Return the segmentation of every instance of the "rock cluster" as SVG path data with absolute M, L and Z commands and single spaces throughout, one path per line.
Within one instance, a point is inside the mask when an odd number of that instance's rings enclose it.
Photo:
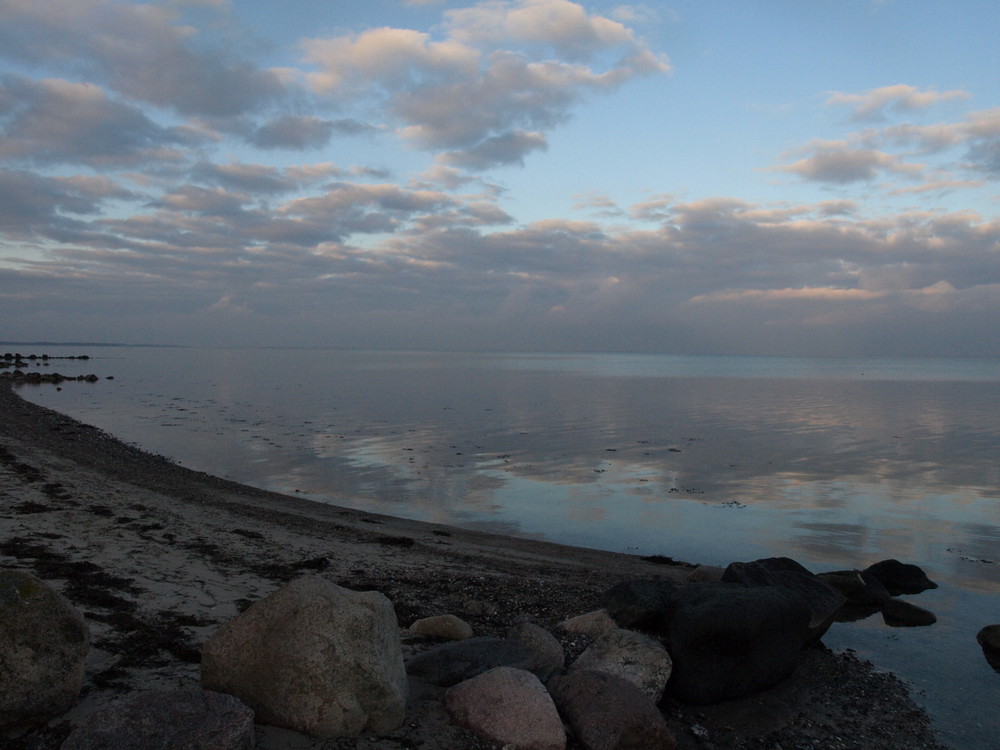
M 502 637 L 477 636 L 466 622 L 448 613 L 415 621 L 405 632 L 418 651 L 404 663 L 400 630 L 392 603 L 381 593 L 349 591 L 316 574 L 295 579 L 220 627 L 202 644 L 200 689 L 135 694 L 92 715 L 65 742 L 62 750 L 92 750 L 115 747 L 198 747 L 213 750 L 243 750 L 254 746 L 254 723 L 283 727 L 321 739 L 392 733 L 404 723 L 409 690 L 438 695 L 452 721 L 490 742 L 521 750 L 564 750 L 570 737 L 585 750 L 636 748 L 672 750 L 676 745 L 662 710 L 664 705 L 717 703 L 767 689 L 794 672 L 802 650 L 817 641 L 834 620 L 855 606 L 877 607 L 886 619 L 909 625 L 928 624 L 934 616 L 895 596 L 935 587 L 918 568 L 889 560 L 862 571 L 843 571 L 817 576 L 786 557 L 730 565 L 682 585 L 664 580 L 624 581 L 603 594 L 604 609 L 568 619 L 558 626 L 565 634 L 580 633 L 589 644 L 568 662 L 560 641 L 548 630 L 532 622 L 515 622 Z M 42 721 L 66 711 L 78 699 L 87 645 L 87 628 L 81 617 L 50 588 L 21 571 L 2 570 L 0 580 L 0 725 Z M 980 632 L 984 651 L 1000 647 L 1000 625 Z
M 94 373 L 77 376 L 69 376 L 55 372 L 27 371 L 30 365 L 49 367 L 50 360 L 62 359 L 87 361 L 91 358 L 87 355 L 54 357 L 46 354 L 40 355 L 33 354 L 29 355 L 8 352 L 0 356 L 0 380 L 9 380 L 17 383 L 38 384 L 45 383 L 58 384 L 69 381 L 86 382 L 97 382 L 99 378 Z

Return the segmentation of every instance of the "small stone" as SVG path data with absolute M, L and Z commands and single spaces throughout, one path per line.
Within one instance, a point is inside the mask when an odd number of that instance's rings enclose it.
M 565 620 L 558 625 L 564 631 L 588 636 L 595 639 L 619 628 L 606 609 L 600 609 Z
M 410 632 L 420 635 L 454 641 L 464 640 L 470 638 L 474 635 L 472 627 L 465 621 L 452 614 L 443 614 L 418 620 L 411 624 L 409 628 Z

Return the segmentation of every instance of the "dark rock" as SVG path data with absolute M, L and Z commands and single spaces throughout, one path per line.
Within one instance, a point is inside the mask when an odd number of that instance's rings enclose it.
M 662 714 L 648 695 L 628 681 L 607 673 L 587 670 L 577 670 L 554 678 L 547 685 L 560 712 L 573 731 L 581 746 L 586 750 L 672 750 L 677 746 Z
M 254 747 L 254 713 L 235 697 L 198 689 L 175 691 L 153 691 L 136 694 L 116 702 L 94 713 L 72 732 L 59 750 L 117 750 L 121 748 L 141 748 L 145 750 L 178 750 L 182 748 L 196 748 L 200 750 L 246 750 Z
M 734 583 L 719 582 L 689 584 L 679 589 L 672 597 L 664 633 L 667 648 L 673 660 L 673 669 L 666 693 L 683 702 L 694 704 L 710 704 L 741 697 L 770 687 L 794 672 L 799 653 L 809 639 L 811 614 L 808 607 L 794 591 L 778 586 L 750 586 Z
M 192 690 L 156 690 L 129 696 L 93 713 L 68 736 L 59 750 L 117 750 L 121 748 L 142 748 L 146 750 L 175 750 L 179 748 L 197 748 L 201 750 L 243 750 L 254 747 L 253 712 L 233 696 L 196 689 Z
M 748 563 L 734 562 L 727 567 L 721 581 L 757 585 L 768 585 L 784 588 L 798 595 L 809 608 L 810 615 L 808 643 L 818 642 L 834 621 L 837 613 L 847 600 L 840 592 L 828 585 L 794 560 L 787 558 L 767 558 Z
M 672 594 L 677 590 L 677 584 L 663 580 L 632 580 L 619 583 L 604 593 L 602 602 L 605 609 L 620 627 L 653 632 L 657 632 L 662 629 L 667 613 L 668 603 Z
M 990 666 L 995 670 L 1000 672 L 1000 624 L 986 626 L 979 631 L 977 635 L 977 641 L 981 645 L 984 656 Z
M 877 578 L 867 571 L 853 570 L 835 571 L 817 574 L 818 578 L 828 585 L 834 588 L 847 598 L 847 603 L 852 606 L 865 607 L 874 605 L 873 611 L 877 611 L 879 606 L 891 596 L 888 590 Z
M 527 670 L 541 676 L 548 676 L 558 668 L 547 655 L 521 641 L 488 637 L 475 637 L 466 640 L 446 643 L 415 656 L 405 665 L 408 673 L 434 685 L 448 687 L 495 668 L 504 666 Z
M 929 589 L 937 588 L 937 584 L 931 581 L 920 567 L 915 565 L 902 563 L 894 559 L 889 559 L 868 567 L 865 572 L 869 573 L 881 582 L 893 597 L 903 594 L 916 594 Z
M 936 621 L 936 617 L 932 612 L 900 599 L 891 598 L 882 604 L 882 612 L 885 623 L 893 627 L 908 627 L 933 625 Z
M 982 647 L 991 649 L 996 651 L 1000 651 L 1000 624 L 994 624 L 983 627 L 977 634 L 977 641 Z

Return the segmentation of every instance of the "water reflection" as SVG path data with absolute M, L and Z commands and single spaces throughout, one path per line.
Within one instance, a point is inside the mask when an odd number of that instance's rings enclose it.
M 879 617 L 835 625 L 825 640 L 832 647 L 855 649 L 920 684 L 961 747 L 974 747 L 1000 730 L 984 702 L 998 679 L 974 640 L 980 626 L 996 620 L 1000 551 L 1000 432 L 995 418 L 1000 404 L 1000 366 L 978 361 L 809 360 L 601 355 L 479 355 L 372 352 L 295 352 L 276 359 L 260 352 L 115 350 L 104 359 L 93 352 L 92 366 L 117 377 L 96 389 L 25 390 L 25 395 L 193 467 L 266 488 L 379 512 L 575 544 L 719 564 L 773 555 L 790 555 L 815 571 L 862 567 L 890 556 L 920 564 L 942 588 L 922 595 L 919 603 L 939 615 L 934 627 L 889 633 Z

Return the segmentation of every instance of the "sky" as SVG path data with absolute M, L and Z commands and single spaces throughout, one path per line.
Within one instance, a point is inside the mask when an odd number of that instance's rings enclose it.
M 560 0 L 167 0 L 0 0 L 0 340 L 95 341 L 143 344 L 842 356 L 1000 356 L 1000 44 L 1000 5 L 992 0 L 685 0 L 629 4 Z

